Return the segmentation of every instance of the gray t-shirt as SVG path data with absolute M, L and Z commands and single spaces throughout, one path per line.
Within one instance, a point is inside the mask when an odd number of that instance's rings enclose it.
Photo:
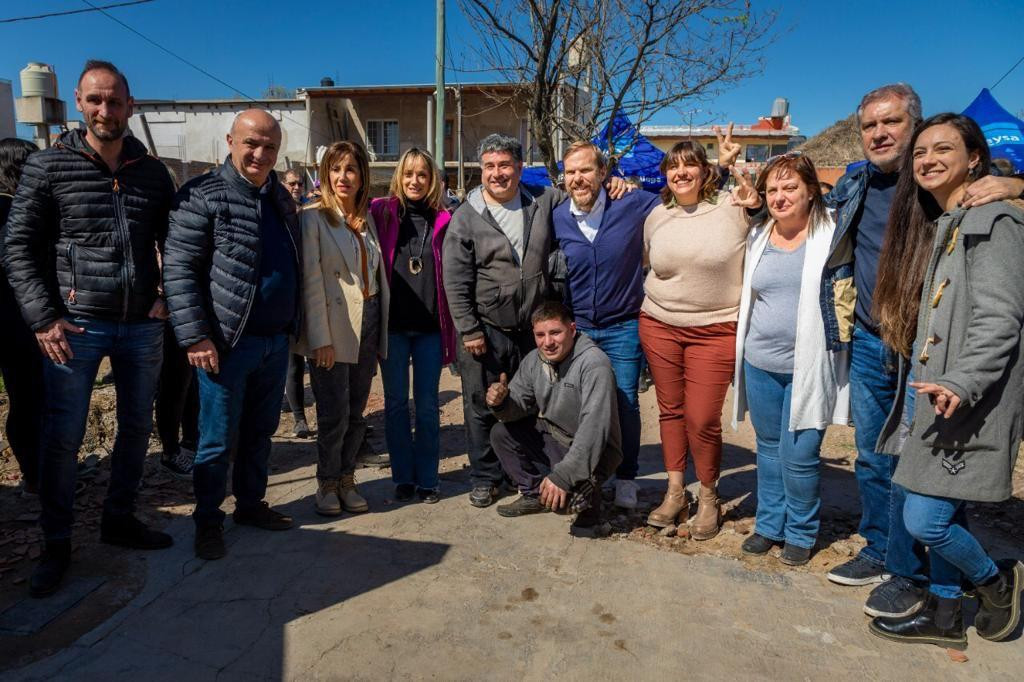
M 753 300 L 748 331 L 744 344 L 744 359 L 759 370 L 790 375 L 793 371 L 798 307 L 806 241 L 793 251 L 787 251 L 774 246 L 769 241 L 754 271 L 751 284 Z
M 512 244 L 520 264 L 524 254 L 524 224 L 521 197 L 517 195 L 511 202 L 497 204 L 488 202 L 486 206 L 488 210 Z

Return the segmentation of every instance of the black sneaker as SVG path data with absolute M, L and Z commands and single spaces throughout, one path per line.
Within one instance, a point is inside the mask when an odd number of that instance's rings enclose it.
M 55 593 L 58 589 L 70 564 L 71 548 L 70 539 L 47 541 L 39 563 L 32 573 L 29 584 L 30 595 L 36 598 L 48 596 Z
M 494 503 L 499 493 L 497 486 L 486 484 L 474 486 L 469 495 L 469 501 L 471 505 L 481 508 L 487 507 Z
M 497 511 L 500 516 L 507 517 L 517 517 L 549 511 L 544 507 L 536 496 L 523 494 L 519 497 L 510 503 L 498 506 Z
M 440 499 L 439 490 L 437 489 L 417 488 L 416 493 L 422 503 L 431 504 L 437 503 Z
M 395 492 L 395 500 L 399 502 L 408 502 L 412 500 L 416 493 L 416 486 L 410 483 L 396 485 Z
M 194 548 L 196 557 L 205 560 L 216 560 L 225 556 L 226 550 L 223 538 L 223 530 L 220 524 L 197 525 L 194 544 Z
M 755 533 L 742 542 L 741 549 L 744 554 L 751 555 L 763 555 L 770 551 L 778 542 L 756 533 Z
M 292 518 L 269 507 L 267 501 L 262 501 L 253 507 L 236 508 L 232 516 L 235 523 L 242 525 L 248 525 L 267 530 L 286 530 L 292 528 L 293 524 Z
M 787 543 L 785 543 L 780 557 L 780 561 L 785 564 L 791 566 L 800 566 L 808 563 L 811 555 L 811 548 L 804 548 Z
M 864 611 L 868 616 L 887 618 L 904 618 L 917 612 L 925 602 L 927 591 L 910 580 L 901 576 L 894 576 L 872 590 L 864 606 Z
M 980 602 L 980 607 L 974 622 L 976 630 L 980 636 L 991 641 L 1002 641 L 1012 633 L 1020 621 L 1021 615 L 1021 594 L 1024 589 L 1024 564 L 1018 561 L 1000 560 L 997 564 L 999 568 L 998 574 L 986 584 L 978 585 L 975 590 Z
M 900 618 L 891 618 L 875 617 L 869 625 L 869 631 L 876 636 L 902 643 L 925 643 L 962 651 L 966 649 L 968 642 L 962 615 L 960 598 L 939 598 L 929 592 L 917 613 Z
M 883 565 L 872 561 L 858 554 L 857 556 L 844 563 L 837 566 L 827 573 L 827 577 L 830 581 L 841 585 L 858 586 L 884 582 L 891 577 L 885 570 Z
M 195 452 L 184 447 L 180 447 L 177 452 L 172 456 L 161 458 L 161 464 L 164 469 L 174 477 L 183 480 L 192 480 L 195 456 Z
M 599 538 L 608 537 L 611 533 L 611 525 L 602 519 L 599 507 L 591 506 L 578 514 L 572 523 L 569 530 L 571 536 L 583 538 Z
M 173 546 L 173 541 L 171 536 L 165 533 L 149 529 L 145 524 L 132 515 L 114 516 L 104 514 L 101 521 L 101 542 L 108 544 L 135 549 L 150 550 L 164 549 Z

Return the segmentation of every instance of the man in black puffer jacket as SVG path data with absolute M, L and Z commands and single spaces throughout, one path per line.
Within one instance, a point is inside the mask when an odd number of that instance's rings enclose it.
M 126 132 L 133 105 L 126 78 L 109 62 L 87 61 L 74 96 L 88 129 L 65 132 L 53 148 L 29 156 L 7 222 L 5 267 L 21 311 L 45 355 L 44 377 L 46 402 L 40 472 L 41 523 L 47 548 L 29 586 L 34 597 L 56 592 L 70 561 L 70 543 L 76 476 L 76 457 L 84 436 L 92 388 L 101 360 L 108 355 L 114 372 L 117 401 L 117 433 L 111 457 L 111 476 L 100 529 L 103 542 L 146 550 L 171 546 L 171 536 L 150 530 L 132 515 L 152 425 L 152 407 L 162 359 L 162 331 L 167 309 L 160 295 L 160 274 L 157 251 L 166 237 L 168 213 L 175 189 L 167 169 Z
M 227 472 L 232 451 L 236 452 L 232 486 L 236 501 L 234 522 L 280 531 L 291 527 L 292 519 L 270 508 L 264 500 L 272 435 L 277 429 L 289 355 L 290 335 L 297 335 L 300 326 L 301 294 L 300 234 L 294 202 L 273 171 L 281 139 L 281 128 L 268 113 L 253 109 L 237 115 L 227 139 L 230 155 L 222 166 L 186 184 L 179 192 L 171 213 L 164 265 L 164 280 L 174 333 L 198 373 L 200 392 L 200 440 L 193 471 L 195 494 L 196 556 L 209 560 L 224 556 L 221 505 L 226 495 Z

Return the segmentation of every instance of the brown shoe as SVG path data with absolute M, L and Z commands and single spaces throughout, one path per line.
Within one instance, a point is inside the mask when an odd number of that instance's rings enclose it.
M 350 513 L 363 513 L 369 510 L 367 501 L 357 492 L 354 478 L 354 474 L 343 474 L 338 485 L 338 495 L 341 506 L 344 510 Z
M 689 503 L 684 486 L 670 484 L 661 505 L 649 513 L 647 521 L 648 525 L 656 527 L 663 528 L 673 524 L 678 525 L 687 523 Z
M 717 485 L 709 487 L 701 484 L 698 494 L 698 508 L 690 529 L 690 536 L 696 540 L 706 540 L 715 537 L 720 530 L 721 514 L 721 507 L 717 492 Z

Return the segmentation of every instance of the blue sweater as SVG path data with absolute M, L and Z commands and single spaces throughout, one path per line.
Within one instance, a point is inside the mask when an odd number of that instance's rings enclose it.
M 570 211 L 570 199 L 561 203 L 553 210 L 553 221 L 556 240 L 565 257 L 568 268 L 567 281 L 571 304 L 578 325 L 583 328 L 603 328 L 638 317 L 643 299 L 643 227 L 648 214 L 660 203 L 659 195 L 643 191 L 634 191 L 617 200 L 608 197 L 601 223 L 593 244 L 583 235 Z
M 244 333 L 259 336 L 270 336 L 291 331 L 296 321 L 298 290 L 299 285 L 297 259 L 293 242 L 269 192 L 260 192 L 260 216 L 261 244 L 259 280 Z

